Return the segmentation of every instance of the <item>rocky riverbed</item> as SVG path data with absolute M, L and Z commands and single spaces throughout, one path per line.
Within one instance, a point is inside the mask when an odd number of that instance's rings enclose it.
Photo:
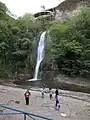
M 42 98 L 41 97 L 41 91 L 40 93 L 41 88 L 31 88 L 30 91 L 31 92 L 30 105 L 28 106 L 25 105 L 24 96 L 25 89 L 18 88 L 6 86 L 0 85 L 0 104 L 4 104 L 8 106 L 12 107 L 29 112 L 40 115 L 48 117 L 53 119 L 54 120 L 90 120 L 90 94 L 83 93 L 77 92 L 73 92 L 69 91 L 59 90 L 59 94 L 60 94 L 59 98 L 61 106 L 60 111 L 56 111 L 55 108 L 55 104 L 54 93 L 53 95 L 53 99 L 51 100 L 49 99 L 48 88 L 45 89 L 45 95 L 44 99 Z M 0 120 L 23 120 L 23 115 L 15 115 L 13 116 L 0 116 Z M 0 107 L 0 112 L 11 112 L 9 109 L 9 111 Z M 66 115 L 65 117 L 61 115 L 63 114 L 62 113 Z M 27 116 L 27 120 L 30 120 L 29 116 L 28 118 Z M 17 101 L 20 101 L 20 103 L 15 102 Z M 53 88 L 53 94 L 55 90 Z

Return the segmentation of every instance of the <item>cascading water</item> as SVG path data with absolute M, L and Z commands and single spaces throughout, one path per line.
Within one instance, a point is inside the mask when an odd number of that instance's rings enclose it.
M 45 31 L 41 34 L 40 39 L 38 46 L 37 56 L 37 60 L 35 70 L 35 74 L 33 79 L 29 80 L 30 81 L 34 81 L 38 79 L 38 75 L 40 64 L 42 61 L 44 57 L 44 51 L 45 53 L 44 49 L 45 45 L 44 43 L 46 31 Z
M 42 33 L 40 39 L 38 46 L 37 58 L 37 62 L 36 66 L 35 71 L 34 79 L 37 79 L 39 70 L 40 64 L 42 61 L 44 57 L 44 43 L 46 31 Z

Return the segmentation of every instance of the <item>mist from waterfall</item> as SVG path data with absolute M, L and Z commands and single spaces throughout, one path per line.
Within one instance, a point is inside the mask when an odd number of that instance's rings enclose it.
M 44 49 L 45 45 L 44 43 L 46 31 L 42 33 L 40 37 L 40 40 L 38 45 L 37 56 L 37 60 L 35 70 L 34 80 L 35 78 L 37 80 L 38 79 L 38 75 L 40 64 L 44 58 L 44 51 L 45 53 Z

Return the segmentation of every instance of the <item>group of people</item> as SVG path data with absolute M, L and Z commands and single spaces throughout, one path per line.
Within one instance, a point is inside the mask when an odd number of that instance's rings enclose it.
M 55 99 L 56 103 L 55 104 L 55 108 L 56 110 L 60 110 L 60 104 L 58 95 L 59 95 L 58 89 L 56 89 L 55 94 Z M 53 95 L 52 89 L 49 89 L 49 91 L 50 101 L 53 97 L 53 96 L 52 93 Z
M 58 89 L 56 89 L 55 94 L 55 99 L 56 103 L 55 104 L 55 108 L 56 110 L 60 110 L 60 104 L 58 96 L 59 94 Z M 29 99 L 31 95 L 32 94 L 28 91 L 30 90 L 27 90 L 24 95 L 25 97 L 26 105 L 29 105 Z M 53 97 L 53 92 L 51 88 L 49 88 L 49 93 L 50 101 Z M 43 99 L 44 97 L 44 87 L 41 92 L 42 96 Z

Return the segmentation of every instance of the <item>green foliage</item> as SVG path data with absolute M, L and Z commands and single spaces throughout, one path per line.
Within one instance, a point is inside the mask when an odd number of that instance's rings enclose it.
M 50 52 L 52 55 L 54 60 L 55 59 L 61 73 L 73 76 L 74 75 L 81 75 L 85 76 L 85 77 L 90 75 L 90 8 L 86 8 L 84 9 L 83 9 L 70 20 L 69 21 L 53 23 L 55 24 L 50 27 L 50 33 L 52 41 L 52 43 L 50 47 Z
M 12 18 L 12 13 L 9 12 L 7 8 L 4 4 L 0 2 L 0 76 L 8 76 L 10 74 L 17 72 L 24 72 L 25 68 L 28 72 L 28 68 L 30 72 L 31 69 L 32 71 L 33 66 L 32 53 L 32 49 L 35 43 L 36 44 L 37 44 L 38 38 L 38 36 L 41 30 L 41 26 L 39 21 L 36 21 L 33 15 L 31 14 L 26 14 L 22 17 L 21 17 L 16 20 Z M 6 74 L 8 75 L 5 75 Z
M 11 17 L 10 12 L 4 4 L 0 2 L 0 76 L 7 76 L 11 74 L 17 72 L 17 73 L 26 72 L 23 70 L 29 71 L 33 69 L 34 61 L 32 58 L 32 52 L 34 47 L 38 42 L 41 32 L 42 31 L 47 29 L 50 25 L 50 21 L 43 19 L 43 17 L 36 20 L 32 14 L 26 14 L 22 17 L 20 17 L 16 20 Z M 56 22 L 52 23 L 50 29 L 49 28 L 50 39 L 52 40 L 48 46 L 47 44 L 47 50 L 49 50 L 49 54 L 52 59 L 55 59 L 59 69 L 61 73 L 73 76 L 76 75 L 81 75 L 86 76 L 90 75 L 90 8 L 85 8 L 87 9 L 83 9 L 70 20 L 61 22 Z
M 7 14 L 6 13 L 8 10 L 6 6 L 4 6 L 6 5 L 0 2 L 0 20 L 5 19 L 7 18 Z

